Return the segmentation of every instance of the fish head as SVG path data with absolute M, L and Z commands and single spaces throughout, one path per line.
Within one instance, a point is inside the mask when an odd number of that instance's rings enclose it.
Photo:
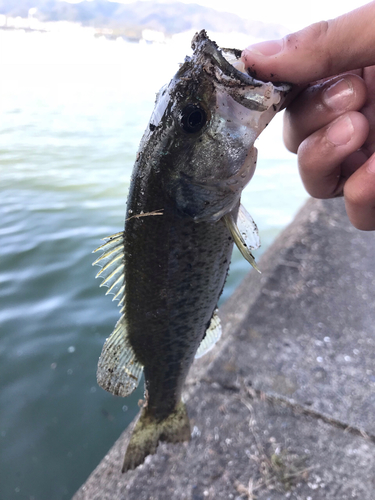
M 173 199 L 178 213 L 198 221 L 217 221 L 237 205 L 244 187 L 250 181 L 255 169 L 257 152 L 254 146 L 254 141 L 280 108 L 290 88 L 289 84 L 277 84 L 256 80 L 244 71 L 244 66 L 240 59 L 241 51 L 233 49 L 219 49 L 203 30 L 193 38 L 192 45 L 194 52 L 192 56 L 187 58 L 171 82 L 160 91 L 151 121 L 159 134 L 159 153 L 164 159 L 159 166 L 162 170 L 163 187 L 168 196 Z

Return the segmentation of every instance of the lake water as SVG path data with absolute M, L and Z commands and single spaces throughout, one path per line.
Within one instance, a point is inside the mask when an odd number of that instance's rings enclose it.
M 84 481 L 138 411 L 137 403 L 144 393 L 142 387 L 126 399 L 115 398 L 96 385 L 96 365 L 104 340 L 110 333 L 118 317 L 118 309 L 103 293 L 94 277 L 97 269 L 90 266 L 95 257 L 90 253 L 100 244 L 100 239 L 122 229 L 128 185 L 137 147 L 152 110 L 155 93 L 173 74 L 189 49 L 186 41 L 165 45 L 146 46 L 96 39 L 88 34 L 30 34 L 0 31 L 0 244 L 0 471 L 0 499 L 5 500 L 19 499 L 42 500 L 68 499 Z M 263 243 L 258 258 L 290 220 L 307 197 L 298 177 L 295 157 L 285 151 L 281 141 L 281 117 L 277 117 L 258 142 L 259 156 L 257 172 L 243 195 L 243 203 L 257 222 Z M 250 267 L 236 251 L 223 299 L 228 298 Z

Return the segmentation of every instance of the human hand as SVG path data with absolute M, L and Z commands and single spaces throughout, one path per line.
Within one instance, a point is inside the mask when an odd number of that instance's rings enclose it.
M 375 1 L 331 21 L 314 24 L 281 40 L 260 43 L 246 48 L 242 56 L 246 67 L 258 78 L 274 81 L 287 81 L 297 85 L 284 115 L 284 142 L 289 150 L 298 154 L 298 161 L 301 177 L 308 193 L 317 198 L 329 198 L 343 195 L 349 219 L 356 228 L 364 230 L 375 230 L 375 29 Z

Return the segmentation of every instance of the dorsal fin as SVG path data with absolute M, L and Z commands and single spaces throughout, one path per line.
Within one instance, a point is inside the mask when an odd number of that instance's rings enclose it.
M 102 388 L 115 395 L 125 397 L 132 393 L 137 387 L 139 383 L 143 368 L 141 364 L 136 359 L 135 353 L 130 345 L 127 337 L 125 316 L 123 314 L 117 323 L 113 332 L 104 344 L 101 355 L 98 362 L 97 375 L 97 382 Z
M 135 354 L 128 340 L 126 329 L 126 322 L 124 312 L 124 306 L 121 311 L 122 315 L 116 325 L 114 330 L 103 346 L 102 352 L 98 362 L 97 377 L 98 384 L 104 389 L 113 394 L 124 397 L 129 395 L 135 390 L 139 383 L 143 368 L 141 364 L 136 360 Z M 124 253 L 123 232 L 119 232 L 107 238 L 105 238 L 106 242 L 93 252 L 102 251 L 102 255 L 96 259 L 93 265 L 100 265 L 101 269 L 96 276 L 102 278 L 103 280 L 100 286 L 104 286 L 108 287 L 106 294 L 114 294 L 113 300 L 119 300 L 119 305 L 123 306 L 125 298 L 124 267 Z
M 217 314 L 217 310 L 215 310 L 212 317 L 210 324 L 205 334 L 195 355 L 196 360 L 201 357 L 211 350 L 219 339 L 220 339 L 222 332 L 220 319 Z
M 250 250 L 253 249 L 259 248 L 260 243 L 257 226 L 250 215 L 242 205 L 240 205 L 236 222 L 231 212 L 226 214 L 223 219 L 241 253 L 248 262 L 260 273 L 255 261 L 255 259 Z
M 101 270 L 97 273 L 96 278 L 100 277 L 104 281 L 99 285 L 108 287 L 106 294 L 114 294 L 113 300 L 120 300 L 119 305 L 123 305 L 125 296 L 124 271 L 124 255 L 123 232 L 119 232 L 107 238 L 103 238 L 108 241 L 92 252 L 103 251 L 102 255 L 94 261 L 93 265 L 97 265 L 101 266 Z

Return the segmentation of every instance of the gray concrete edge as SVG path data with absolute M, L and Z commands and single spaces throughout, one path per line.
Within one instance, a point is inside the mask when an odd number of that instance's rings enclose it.
M 261 275 L 253 271 L 247 276 L 232 296 L 220 309 L 220 316 L 223 326 L 223 335 L 219 345 L 206 356 L 195 362 L 189 373 L 183 396 L 189 409 L 189 401 L 193 405 L 202 394 L 209 400 L 212 394 L 218 390 L 228 394 L 223 404 L 234 401 L 233 397 L 251 397 L 251 410 L 263 415 L 262 422 L 275 414 L 285 422 L 293 422 L 302 429 L 313 429 L 320 425 L 322 436 L 329 436 L 335 446 L 331 456 L 336 456 L 336 451 L 342 446 L 350 447 L 357 434 L 359 441 L 355 443 L 360 449 L 362 445 L 360 439 L 364 437 L 369 443 L 374 439 L 362 428 L 352 428 L 352 437 L 343 431 L 351 427 L 349 422 L 342 421 L 322 412 L 316 411 L 286 395 L 257 387 L 241 387 L 238 376 L 221 378 L 213 373 L 226 354 L 232 350 L 243 330 L 243 325 L 248 316 L 249 312 L 261 297 L 268 284 L 275 278 L 281 266 L 294 266 L 293 262 L 285 260 L 285 256 L 309 234 L 311 227 L 319 217 L 320 213 L 327 212 L 326 202 L 309 199 L 297 214 L 294 220 L 281 234 L 260 260 L 259 266 L 262 271 Z M 188 445 L 161 445 L 157 454 L 147 459 L 146 464 L 130 474 L 127 478 L 113 469 L 120 466 L 129 433 L 127 429 L 117 441 L 73 498 L 77 500 L 88 499 L 163 498 L 154 485 L 159 484 L 162 492 L 172 480 L 172 490 L 180 493 L 175 497 L 171 493 L 164 498 L 182 498 L 197 500 L 207 498 L 254 498 L 249 488 L 244 490 L 242 482 L 238 483 L 237 472 L 232 474 L 230 488 L 225 493 L 223 485 L 218 489 L 210 489 L 209 481 L 205 490 L 194 494 L 194 488 L 199 488 L 188 479 L 184 488 L 173 477 L 173 471 L 183 463 L 199 462 L 202 448 L 194 448 L 189 459 Z M 256 498 L 260 499 L 297 498 L 331 498 L 327 493 L 316 493 L 320 487 L 318 481 L 311 486 L 306 475 L 305 486 L 301 486 L 301 492 L 306 490 L 306 496 L 301 496 L 293 490 L 279 491 L 275 486 L 270 497 L 269 487 L 258 492 Z M 167 479 L 163 476 L 149 481 L 149 490 L 136 486 L 143 478 L 154 474 L 155 470 L 171 471 Z M 355 487 L 337 497 L 340 486 L 336 486 L 336 493 L 332 498 L 357 498 L 354 493 Z M 320 444 L 315 453 L 318 458 L 324 444 Z M 372 492 L 367 496 L 362 492 L 359 498 L 371 499 Z M 162 462 L 163 452 L 168 458 L 168 463 Z M 188 484 L 191 489 L 188 494 L 183 493 Z M 208 434 L 203 440 L 207 443 L 211 442 Z M 193 424 L 200 419 L 193 415 Z M 206 463 L 202 462 L 202 475 Z M 237 496 L 229 492 L 237 490 Z M 265 407 L 265 402 L 272 405 Z M 368 453 L 368 447 L 363 453 Z

